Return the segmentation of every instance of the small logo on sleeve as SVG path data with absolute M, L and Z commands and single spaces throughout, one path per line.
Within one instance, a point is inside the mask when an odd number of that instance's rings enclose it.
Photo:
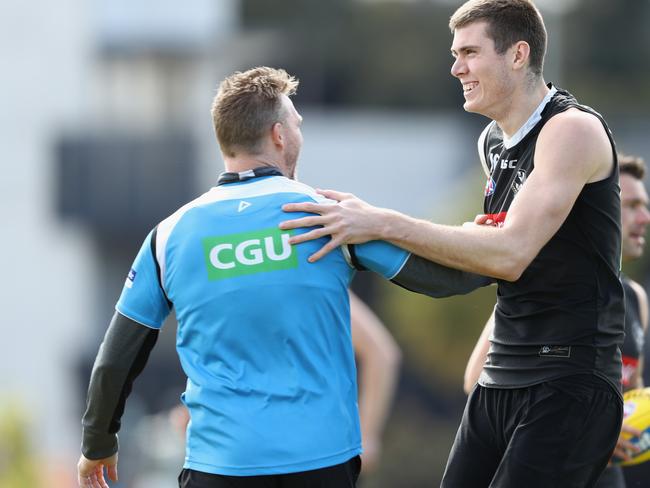
M 137 272 L 133 269 L 130 269 L 125 282 L 125 286 L 128 288 L 131 288 L 136 277 Z
M 545 345 L 540 348 L 539 353 L 539 357 L 546 357 L 569 358 L 571 351 L 571 346 L 553 346 Z

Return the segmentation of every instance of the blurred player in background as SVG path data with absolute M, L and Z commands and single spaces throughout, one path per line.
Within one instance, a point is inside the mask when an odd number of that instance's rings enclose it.
M 546 31 L 539 10 L 528 0 L 472 0 L 462 5 L 451 18 L 453 65 L 450 72 L 461 81 L 466 109 L 493 119 L 480 136 L 479 153 L 489 178 L 485 193 L 484 216 L 473 226 L 446 226 L 415 219 L 391 210 L 373 207 L 349 194 L 325 190 L 322 195 L 340 202 L 335 206 L 304 203 L 285 205 L 285 210 L 320 214 L 282 222 L 280 229 L 323 226 L 291 238 L 294 244 L 331 235 L 332 240 L 309 259 L 314 263 L 341 244 L 386 240 L 442 265 L 497 278 L 498 288 L 492 349 L 479 381 L 469 398 L 442 480 L 442 488 L 521 487 L 593 487 L 616 446 L 623 414 L 620 386 L 624 317 L 623 289 L 620 280 L 621 233 L 617 159 L 610 131 L 600 114 L 578 103 L 572 95 L 545 82 L 542 74 L 546 45 Z
M 650 222 L 650 213 L 648 209 L 649 199 L 643 181 L 646 169 L 644 162 L 640 157 L 630 156 L 621 156 L 620 171 L 620 180 L 622 204 L 623 260 L 628 261 L 640 258 L 644 251 L 646 227 Z M 648 327 L 648 297 L 642 286 L 626 277 L 622 277 L 626 293 L 626 338 L 622 349 L 623 359 L 623 384 L 625 389 L 641 388 L 645 386 L 643 377 L 646 372 L 645 363 L 647 357 L 644 353 Z M 613 484 L 610 486 L 627 486 L 627 488 L 640 488 L 647 485 L 650 475 L 650 462 L 642 465 L 623 468 L 626 483 Z M 619 458 L 627 459 L 626 446 L 622 446 L 616 453 Z
M 641 158 L 632 156 L 619 155 L 621 198 L 622 234 L 622 254 L 623 262 L 628 262 L 641 257 L 644 251 L 646 227 L 650 222 L 650 213 L 648 209 L 648 195 L 644 186 L 645 165 Z M 625 291 L 625 340 L 621 348 L 623 365 L 622 382 L 624 391 L 643 387 L 643 377 L 644 361 L 643 354 L 645 333 L 648 323 L 648 300 L 646 292 L 640 284 L 622 275 L 622 280 Z M 618 466 L 610 466 L 603 474 L 597 485 L 598 488 L 626 488 L 626 483 L 623 474 L 624 469 Z M 625 460 L 629 459 L 629 450 L 637 449 L 620 437 L 613 456 Z M 623 424 L 622 431 L 636 436 L 641 435 L 639 431 Z
M 624 262 L 629 262 L 641 257 L 644 249 L 646 228 L 650 220 L 650 213 L 648 209 L 648 196 L 643 183 L 645 172 L 645 164 L 640 157 L 619 154 L 619 182 L 621 189 L 622 257 Z M 647 294 L 641 285 L 625 276 L 621 275 L 625 293 L 625 340 L 621 348 L 623 365 L 622 376 L 623 391 L 643 387 L 644 337 L 648 322 L 648 309 Z M 488 356 L 490 343 L 489 338 L 494 327 L 494 313 L 488 320 L 468 360 L 464 378 L 464 391 L 469 394 L 477 382 Z M 597 488 L 626 488 L 623 474 L 623 469 L 619 466 L 609 466 L 603 473 L 597 484 Z M 620 435 L 614 456 L 625 460 L 629 459 L 628 450 L 636 449 Z M 637 436 L 641 433 L 638 430 L 623 424 L 621 431 Z M 646 483 L 650 478 L 645 478 Z

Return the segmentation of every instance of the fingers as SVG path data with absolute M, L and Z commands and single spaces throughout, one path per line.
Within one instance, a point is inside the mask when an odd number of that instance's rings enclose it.
M 117 454 L 108 458 L 100 460 L 89 460 L 82 455 L 78 463 L 78 483 L 80 488 L 110 488 L 104 477 L 104 467 L 106 467 L 108 478 L 117 482 Z
M 91 474 L 84 476 L 79 475 L 78 481 L 80 488 L 109 488 L 103 478 L 103 475 L 99 478 L 96 472 L 92 472 Z
M 327 213 L 328 207 L 331 207 L 332 205 L 319 204 L 311 202 L 301 202 L 297 203 L 290 203 L 282 205 L 282 210 L 286 212 L 301 212 L 318 214 L 322 214 Z
M 493 219 L 489 218 L 489 216 L 484 214 L 480 214 L 475 216 L 474 223 L 478 225 L 494 225 L 494 223 Z
M 98 466 L 97 467 L 95 473 L 95 478 L 97 482 L 97 488 L 109 488 L 109 487 L 104 477 L 104 465 L 102 464 Z
M 628 461 L 632 458 L 631 457 L 626 450 L 617 446 L 614 451 L 612 457 L 617 458 L 623 461 Z
M 317 193 L 318 193 L 327 198 L 333 200 L 340 201 L 348 199 L 355 198 L 354 194 L 330 190 L 316 189 Z
M 292 245 L 296 245 L 310 240 L 314 240 L 325 236 L 329 236 L 331 231 L 329 231 L 323 228 L 318 228 L 311 231 L 293 236 L 287 241 Z
M 108 465 L 107 468 L 107 475 L 109 479 L 116 482 L 118 481 L 117 466 L 116 464 L 112 465 Z
M 614 451 L 613 456 L 621 459 L 625 461 L 631 460 L 633 454 L 640 452 L 640 448 L 629 440 L 621 436 L 618 440 Z M 634 435 L 639 435 L 641 434 L 639 430 L 629 426 L 623 425 L 621 431 Z
M 642 435 L 642 431 L 631 426 L 622 423 L 621 432 L 627 433 L 633 436 L 638 437 Z
M 628 456 L 632 454 L 640 452 L 640 448 L 639 447 L 628 440 L 623 439 L 619 439 L 618 443 L 617 444 L 616 449 L 621 449 L 625 452 L 627 457 Z
M 310 216 L 281 222 L 279 225 L 280 229 L 284 230 L 288 230 L 292 229 L 301 228 L 313 227 L 326 224 L 325 219 L 321 216 Z
M 307 260 L 311 263 L 314 263 L 322 258 L 330 252 L 337 248 L 341 243 L 338 239 L 333 238 L 324 246 L 318 251 L 310 256 Z

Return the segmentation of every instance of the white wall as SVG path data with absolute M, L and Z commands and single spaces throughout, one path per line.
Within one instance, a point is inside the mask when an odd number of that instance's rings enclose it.
M 0 405 L 14 400 L 24 405 L 34 432 L 33 444 L 38 451 L 52 458 L 78 452 L 79 436 L 78 422 L 70 413 L 80 409 L 69 369 L 76 357 L 72 352 L 79 349 L 87 337 L 85 319 L 90 313 L 93 272 L 88 239 L 78 229 L 61 225 L 56 221 L 52 180 L 54 165 L 52 146 L 55 137 L 65 125 L 77 123 L 83 116 L 89 43 L 84 0 L 22 2 L 11 0 L 2 2 L 0 17 L 0 57 L 3 61 L 2 88 L 0 92 L 0 132 L 2 140 L 2 175 L 0 179 L 0 207 L 2 211 L 2 246 L 0 254 L 0 267 L 3 273 L 0 295 L 1 304 Z

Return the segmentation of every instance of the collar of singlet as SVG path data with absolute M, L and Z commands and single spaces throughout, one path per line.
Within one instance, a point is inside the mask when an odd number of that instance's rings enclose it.
M 270 176 L 283 176 L 282 172 L 278 169 L 274 167 L 268 167 L 260 167 L 240 172 L 225 172 L 220 174 L 217 182 L 217 186 L 230 183 L 241 182 L 256 178 Z
M 504 133 L 503 143 L 506 149 L 510 149 L 519 143 L 541 119 L 541 114 L 542 112 L 557 90 L 553 85 L 549 85 L 550 90 L 538 106 L 533 113 L 520 129 L 510 138 L 505 137 Z

